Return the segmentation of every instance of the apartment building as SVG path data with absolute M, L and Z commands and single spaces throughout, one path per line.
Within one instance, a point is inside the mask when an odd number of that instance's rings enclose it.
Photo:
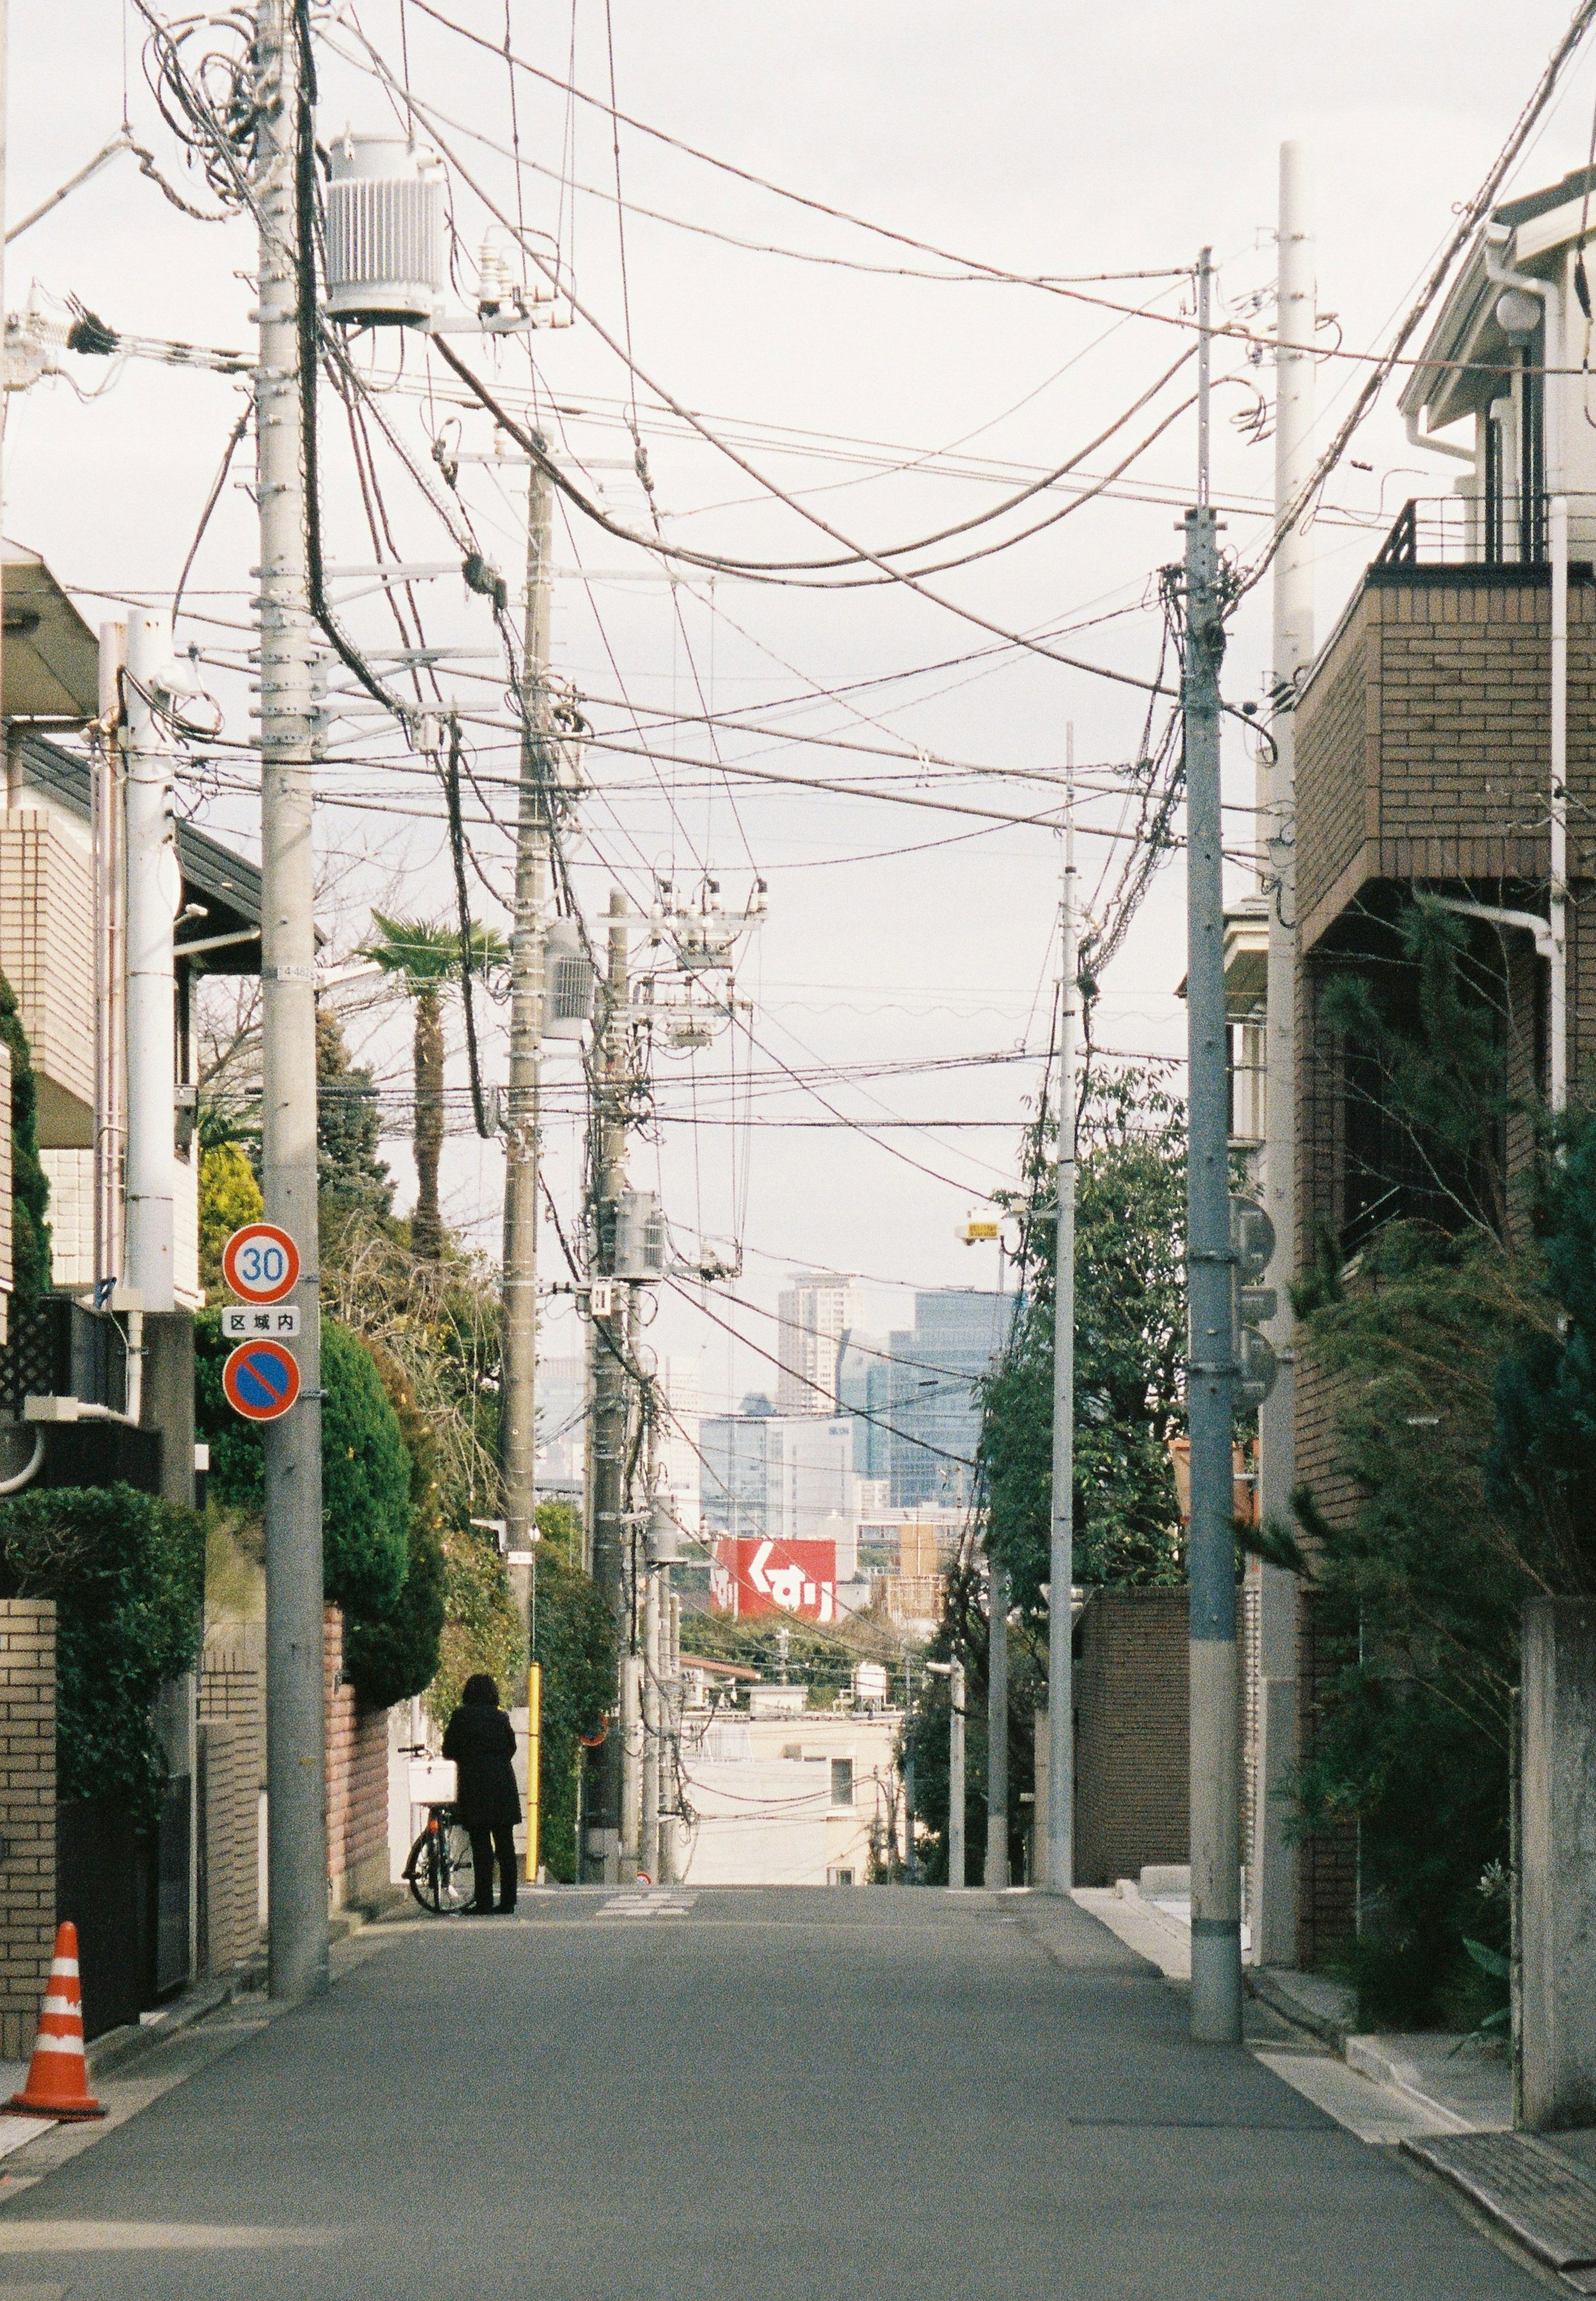
M 1433 447 L 1458 466 L 1451 491 L 1408 502 L 1358 582 L 1299 691 L 1296 712 L 1297 1120 L 1299 1261 L 1330 1251 L 1345 1263 L 1383 1221 L 1409 1216 L 1455 1227 L 1472 1179 L 1447 1172 L 1399 1120 L 1375 1060 L 1333 1030 L 1323 1010 L 1327 986 L 1349 968 L 1373 981 L 1394 1017 L 1417 996 L 1399 939 L 1403 908 L 1421 888 L 1450 907 L 1468 931 L 1467 975 L 1496 1025 L 1512 1083 L 1526 1098 L 1556 1099 L 1562 1080 L 1585 1077 L 1596 1049 L 1596 931 L 1589 923 L 1596 765 L 1596 435 L 1581 406 L 1576 261 L 1592 179 L 1583 170 L 1540 193 L 1498 207 L 1471 249 L 1410 377 L 1400 402 L 1416 447 Z M 1316 1842 L 1299 1863 L 1299 1955 L 1308 1965 L 1355 1922 L 1353 1849 Z M 1336 1397 L 1332 1377 L 1303 1355 L 1296 1381 L 1296 1470 L 1331 1510 L 1352 1507 L 1334 1472 Z M 1303 1606 L 1298 1652 L 1301 1732 L 1311 1733 L 1318 1667 L 1312 1602 Z M 1560 672 L 1552 646 L 1565 506 L 1567 524 L 1567 663 Z M 1508 1118 L 1501 1148 L 1509 1171 L 1529 1152 L 1528 1120 Z M 1553 824 L 1567 819 L 1566 874 L 1553 850 Z M 1557 728 L 1566 708 L 1566 758 Z
M 778 1376 L 776 1407 L 781 1416 L 833 1415 L 838 1410 L 838 1358 L 842 1338 L 859 1316 L 856 1291 L 847 1276 L 794 1275 L 778 1295 Z

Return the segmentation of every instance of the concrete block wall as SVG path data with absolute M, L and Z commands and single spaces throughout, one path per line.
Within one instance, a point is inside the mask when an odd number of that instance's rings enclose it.
M 31 2046 L 51 1958 L 56 1921 L 55 1608 L 48 1600 L 0 1600 L 0 1832 L 5 1842 L 0 1865 L 0 2058 L 25 2056 Z
M 1189 1593 L 1184 1589 L 1104 1589 L 1090 1594 L 1082 1625 L 1082 1651 L 1075 1670 L 1076 1726 L 1075 1874 L 1078 1884 L 1098 1887 L 1136 1875 L 1145 1864 L 1183 1863 L 1189 1859 Z
M 324 1617 L 329 1874 L 330 1906 L 335 1911 L 385 1891 L 389 1884 L 388 1806 L 389 1792 L 388 1711 L 366 1709 L 343 1678 L 343 1622 L 340 1610 L 329 1605 Z

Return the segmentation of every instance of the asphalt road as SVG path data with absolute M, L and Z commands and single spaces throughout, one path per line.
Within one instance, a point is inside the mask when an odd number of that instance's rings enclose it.
M 704 1891 L 681 1916 L 606 1916 L 598 1893 L 551 1895 L 514 1920 L 442 1920 L 376 1932 L 325 2000 L 166 2049 L 189 2054 L 193 2073 L 29 2186 L 0 2188 L 0 2293 L 104 2301 L 1508 2301 L 1537 2285 L 1400 2163 L 1342 2131 L 1245 2054 L 1191 2046 L 1182 1996 L 1080 1912 L 1034 1900 L 898 1889 Z M 52 2135 L 8 2164 L 28 2174 L 71 2145 Z

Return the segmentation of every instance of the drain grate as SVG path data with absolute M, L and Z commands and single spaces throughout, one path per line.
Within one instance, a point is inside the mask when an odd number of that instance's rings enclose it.
M 1561 2272 L 1596 2271 L 1596 2179 L 1535 2137 L 1515 2133 L 1482 2132 L 1404 2139 L 1402 2150 L 1458 2187 L 1550 2267 Z M 1575 2289 L 1595 2289 L 1581 2280 Z

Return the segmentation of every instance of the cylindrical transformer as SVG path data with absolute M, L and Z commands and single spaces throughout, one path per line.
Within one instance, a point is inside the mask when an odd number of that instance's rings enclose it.
M 335 319 L 371 325 L 414 325 L 428 323 L 441 308 L 445 272 L 444 184 L 436 155 L 395 134 L 346 133 L 332 143 L 326 209 L 326 267 L 329 314 Z

